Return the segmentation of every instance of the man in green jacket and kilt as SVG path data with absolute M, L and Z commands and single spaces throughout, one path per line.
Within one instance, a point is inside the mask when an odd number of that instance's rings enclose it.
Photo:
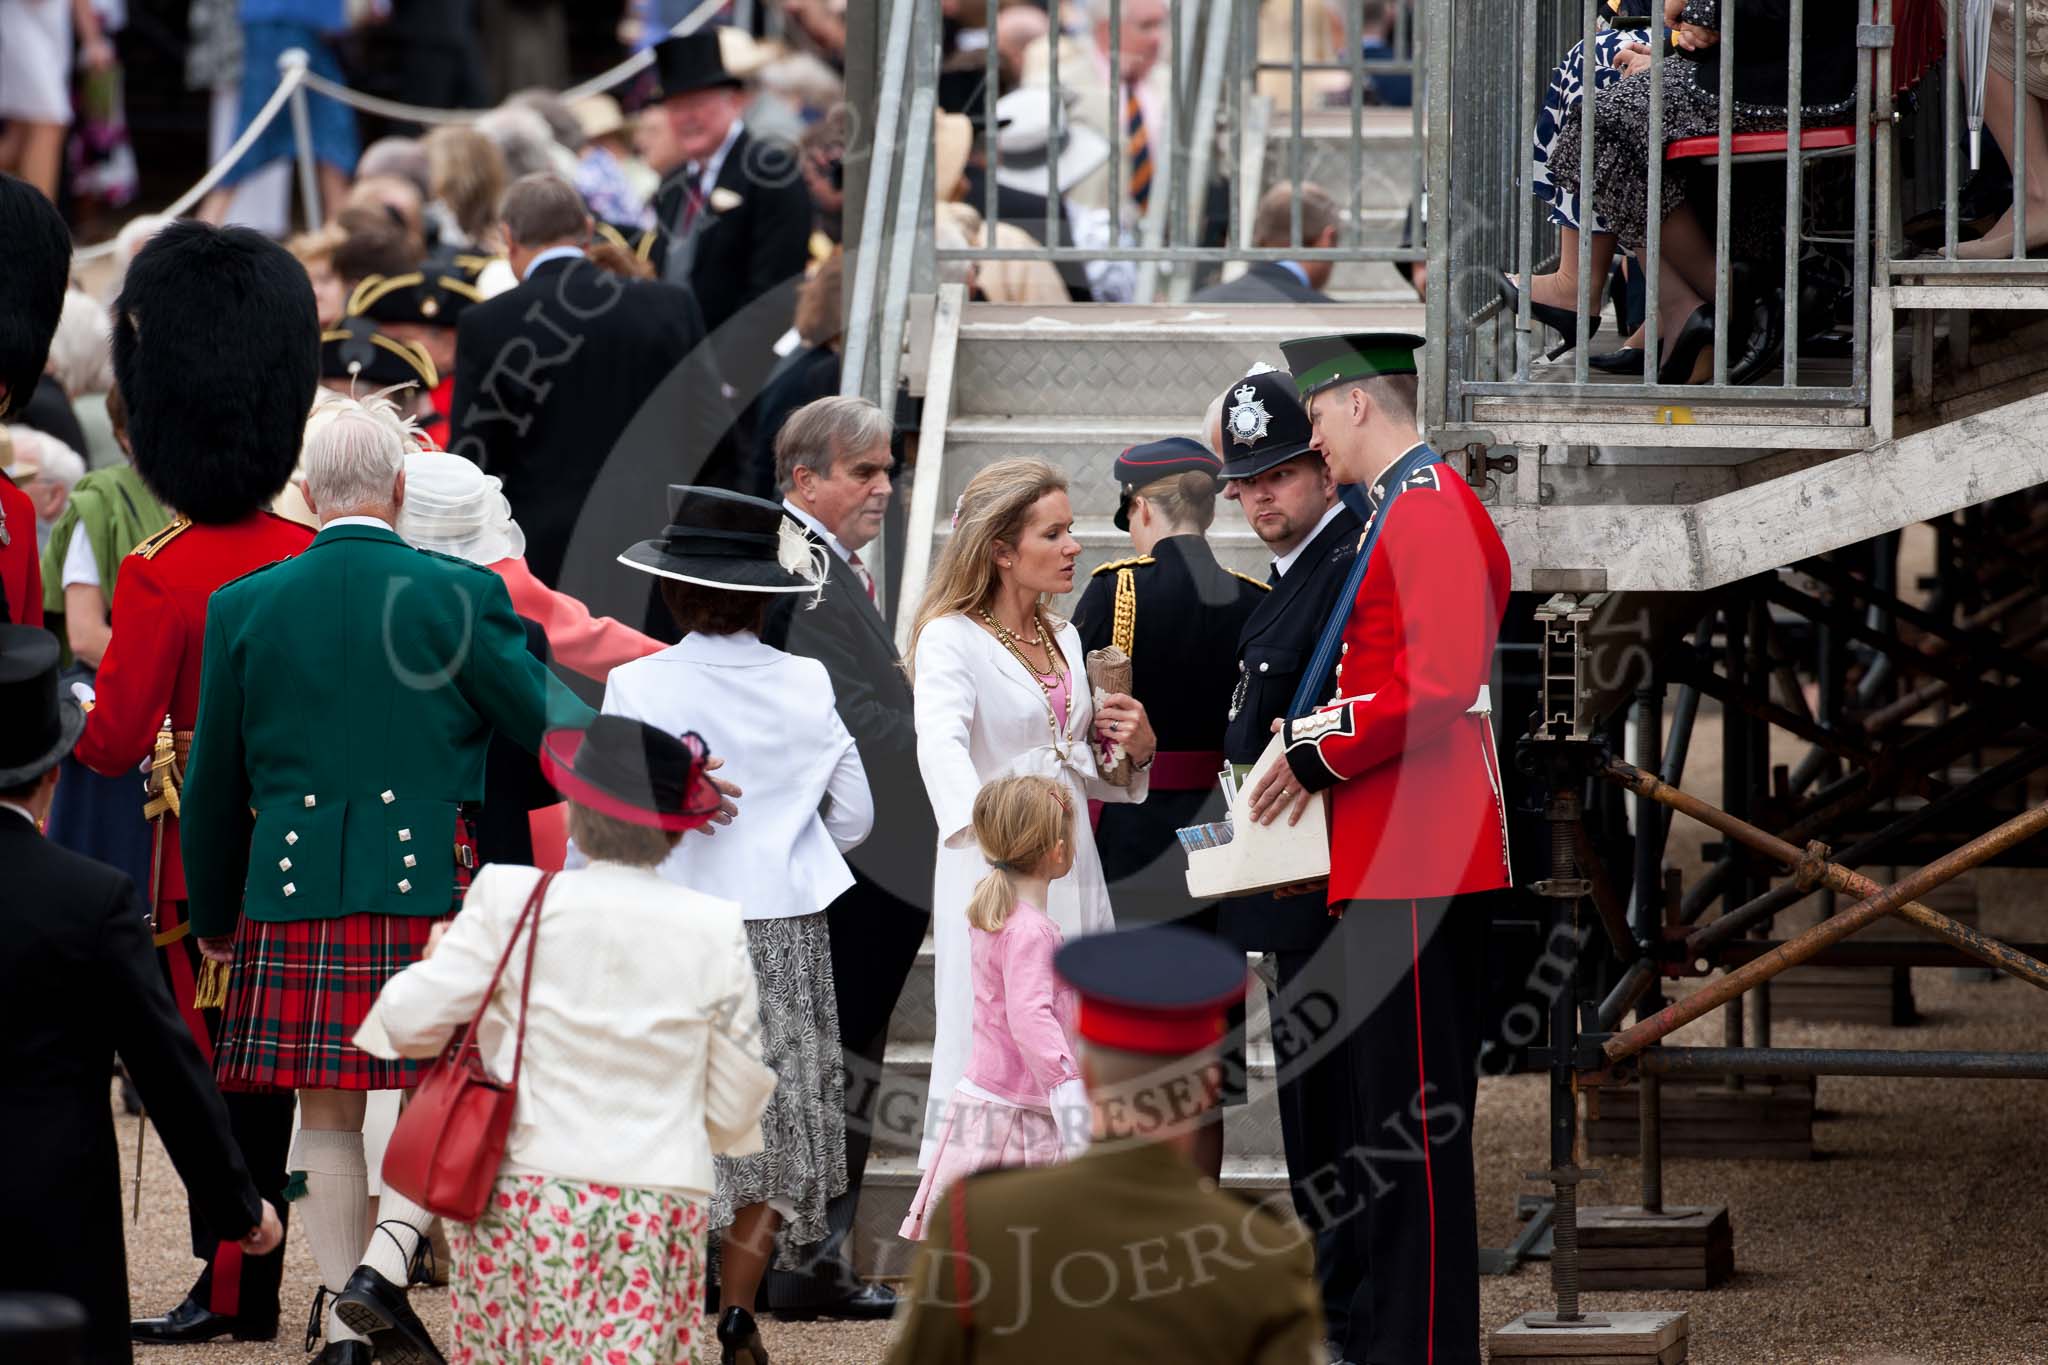
M 532 750 L 546 728 L 587 725 L 592 714 L 533 657 L 502 582 L 485 568 L 408 546 L 392 529 L 404 497 L 405 428 L 384 398 L 325 406 L 310 427 L 304 452 L 305 492 L 322 530 L 301 555 L 235 579 L 212 596 L 206 622 L 200 703 L 183 802 L 182 834 L 193 928 L 209 958 L 233 963 L 215 1068 L 223 1087 L 297 1090 L 302 1120 L 287 1166 L 305 1190 L 295 1208 L 324 1282 L 313 1313 L 334 1293 L 320 1365 L 443 1360 L 404 1298 L 409 1261 L 431 1217 L 393 1190 L 383 1192 L 379 1224 L 365 1248 L 367 1185 L 361 1128 L 368 1091 L 412 1087 L 421 1064 L 377 1060 L 350 1042 L 386 980 L 421 957 L 436 925 L 452 915 L 476 863 L 463 807 L 482 798 L 486 750 L 495 731 Z

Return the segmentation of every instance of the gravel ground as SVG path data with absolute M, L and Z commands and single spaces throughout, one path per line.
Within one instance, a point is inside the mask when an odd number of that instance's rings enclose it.
M 2048 1125 L 2048 1083 L 1827 1077 L 1820 1082 L 1814 1161 L 1804 1163 L 1665 1159 L 1667 1204 L 1728 1203 L 1734 1231 L 1737 1278 L 1719 1290 L 1605 1292 L 1584 1295 L 1588 1310 L 1683 1309 L 1691 1313 L 1692 1360 L 1710 1365 L 2048 1365 L 2048 1188 L 2038 1177 Z M 1778 1022 L 1773 1040 L 1785 1046 L 2048 1050 L 2048 996 L 2012 981 L 1968 982 L 1946 969 L 1919 969 L 1912 983 L 1923 1023 L 1906 1030 Z M 1515 1195 L 1548 1189 L 1519 1177 L 1546 1164 L 1546 1085 L 1540 1076 L 1484 1080 L 1475 1127 L 1481 1245 L 1505 1246 L 1517 1232 Z M 129 1230 L 131 1296 L 138 1311 L 159 1311 L 179 1299 L 196 1269 L 187 1252 L 182 1193 L 154 1136 L 147 1147 L 143 1220 Z M 778 1365 L 852 1365 L 882 1358 L 888 1324 L 779 1323 L 769 1319 L 763 1333 Z M 178 1365 L 271 1365 L 302 1360 L 297 1343 L 316 1273 L 300 1239 L 288 1245 L 286 1330 L 275 1344 L 212 1344 L 175 1355 Z M 2038 874 L 1992 871 L 1980 874 L 1981 928 L 2009 940 L 2038 940 Z M 1548 1266 L 1538 1261 L 1509 1277 L 1482 1279 L 1482 1323 L 1490 1328 L 1551 1304 Z M 1710 801 L 1718 797 L 1719 723 L 1711 705 L 1702 711 L 1685 786 Z M 1632 1203 L 1639 1175 L 1635 1159 L 1600 1158 L 1604 1180 L 1582 1187 L 1587 1204 Z M 1672 832 L 1671 862 L 1695 869 L 1702 830 L 1681 819 Z M 1676 1044 L 1720 1045 L 1721 1022 L 1712 1015 L 1675 1035 Z M 448 1318 L 446 1297 L 422 1290 L 414 1306 L 437 1331 Z M 135 1130 L 121 1125 L 125 1182 Z M 1793 744 L 1779 746 L 1774 762 L 1798 758 Z M 145 1348 L 140 1365 L 173 1357 Z
M 1711 1292 L 1648 1291 L 1587 1294 L 1588 1309 L 1684 1308 L 1692 1314 L 1693 1359 L 1711 1365 L 1964 1365 L 2048 1363 L 2048 1192 L 2034 1176 L 2048 1122 L 2048 1084 L 2017 1082 L 1829 1078 L 1821 1082 L 1816 1144 L 1822 1156 L 1810 1163 L 1666 1160 L 1667 1200 L 1673 1204 L 1725 1201 L 1731 1207 L 1738 1273 L 1733 1285 Z M 1775 1037 L 1788 1046 L 2032 1049 L 2048 1046 L 2048 998 L 2017 983 L 1963 983 L 1947 970 L 1920 970 L 1913 985 L 1926 1022 L 1908 1031 L 1780 1023 Z M 1517 1177 L 1543 1164 L 1546 1092 L 1540 1076 L 1485 1081 L 1476 1129 L 1482 1245 L 1504 1246 L 1516 1232 L 1514 1195 L 1542 1188 Z M 144 1219 L 129 1231 L 131 1293 L 138 1311 L 175 1303 L 192 1276 L 177 1178 L 152 1135 L 146 1155 Z M 796 1365 L 843 1365 L 880 1359 L 888 1325 L 769 1322 L 763 1326 L 774 1359 Z M 295 1336 L 306 1312 L 315 1271 L 300 1239 L 288 1246 L 286 1336 L 268 1344 L 215 1344 L 178 1353 L 180 1365 L 267 1365 L 300 1359 Z M 1535 1262 L 1513 1276 L 1482 1280 L 1482 1323 L 1496 1327 L 1524 1311 L 1550 1307 L 1548 1266 Z M 1605 1182 L 1586 1186 L 1587 1203 L 1627 1203 L 1637 1188 L 1633 1159 L 1601 1159 Z M 2015 899 L 1987 890 L 1986 930 L 2010 929 Z M 446 1323 L 446 1298 L 422 1290 L 414 1305 L 434 1328 Z M 1710 1018 L 1678 1036 L 1680 1042 L 1719 1043 L 1719 1023 Z M 124 1164 L 132 1151 L 133 1125 L 122 1125 Z M 142 1365 L 169 1352 L 144 1350 Z

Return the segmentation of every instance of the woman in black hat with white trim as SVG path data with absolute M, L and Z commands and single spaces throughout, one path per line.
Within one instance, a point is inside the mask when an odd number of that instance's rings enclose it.
M 826 907 L 855 883 L 842 854 L 864 841 L 874 820 L 867 778 L 853 739 L 836 713 L 833 685 L 822 663 L 776 650 L 758 638 L 765 609 L 780 594 L 817 595 L 824 581 L 825 554 L 777 504 L 718 488 L 672 487 L 672 521 L 660 537 L 628 548 L 619 562 L 659 577 L 662 596 L 684 637 L 675 646 L 612 670 L 602 708 L 672 732 L 695 729 L 725 762 L 721 776 L 740 788 L 738 817 L 709 838 L 684 841 L 661 866 L 664 876 L 689 888 L 740 903 L 759 984 L 763 1058 L 779 1078 L 763 1123 L 764 1149 L 758 1155 L 720 1160 L 711 1226 L 721 1231 L 719 1337 L 729 1361 L 766 1365 L 752 1316 L 756 1292 L 781 1229 L 780 1268 L 799 1268 L 803 1248 L 827 1237 L 826 1203 L 846 1188 L 843 1079 Z
M 720 796 L 708 778 L 703 741 L 617 716 L 598 716 L 586 730 L 556 730 L 542 737 L 540 765 L 569 804 L 568 826 L 587 864 L 541 885 L 537 869 L 495 863 L 480 870 L 459 914 L 430 940 L 426 957 L 388 981 L 354 1040 L 376 1056 L 433 1057 L 483 1008 L 478 1036 L 490 1074 L 509 1079 L 522 1046 L 514 1119 L 493 1194 L 481 1218 L 451 1228 L 451 1359 L 502 1362 L 581 1357 L 598 1342 L 634 1365 L 691 1365 L 706 1358 L 702 1313 L 716 1156 L 760 1150 L 760 1117 L 777 1079 L 759 1060 L 755 974 L 738 905 L 674 885 L 657 870 L 679 843 L 718 814 Z M 530 897 L 539 891 L 538 939 L 505 956 Z M 485 1002 L 502 959 L 505 976 Z

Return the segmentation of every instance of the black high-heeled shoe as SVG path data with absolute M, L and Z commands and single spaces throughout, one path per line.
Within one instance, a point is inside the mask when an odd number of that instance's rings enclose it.
M 1672 347 L 1659 367 L 1658 378 L 1660 384 L 1701 384 L 1710 379 L 1712 374 L 1712 346 L 1715 330 L 1711 304 L 1702 304 L 1689 317 L 1672 342 Z
M 771 1365 L 753 1316 L 746 1310 L 735 1306 L 726 1309 L 719 1319 L 716 1334 L 722 1350 L 721 1365 Z
M 1645 371 L 1645 353 L 1643 348 L 1625 345 L 1613 351 L 1588 356 L 1588 364 L 1590 369 L 1607 374 L 1640 377 Z
M 1582 336 L 1577 332 L 1577 311 L 1537 302 L 1531 299 L 1531 315 L 1533 320 L 1557 332 L 1563 339 L 1544 356 L 1546 360 L 1555 361 L 1575 348 L 1582 340 L 1588 340 L 1600 330 L 1602 318 L 1596 312 L 1589 317 L 1587 330 Z M 1495 283 L 1505 311 L 1511 314 L 1519 313 L 1521 288 L 1506 271 L 1498 271 Z

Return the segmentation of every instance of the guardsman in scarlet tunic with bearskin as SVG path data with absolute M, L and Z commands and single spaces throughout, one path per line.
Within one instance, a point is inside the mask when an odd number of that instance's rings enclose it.
M 1485 906 L 1473 898 L 1509 886 L 1504 804 L 1486 686 L 1510 582 L 1509 559 L 1489 516 L 1465 482 L 1416 436 L 1415 335 L 1368 333 L 1309 338 L 1282 345 L 1311 420 L 1312 442 L 1341 482 L 1363 489 L 1369 510 L 1346 585 L 1281 731 L 1287 759 L 1251 793 L 1255 819 L 1297 818 L 1308 793 L 1328 790 L 1332 871 L 1326 901 L 1340 921 L 1320 955 L 1342 993 L 1358 1157 L 1340 1172 L 1344 1198 L 1358 1208 L 1360 1273 L 1343 1339 L 1346 1359 L 1462 1365 L 1480 1360 L 1472 1136 Z
M 134 259 L 114 308 L 112 347 L 116 376 L 129 408 L 134 467 L 177 518 L 128 554 L 115 583 L 111 638 L 96 678 L 97 696 L 74 754 L 82 763 L 109 778 L 150 770 L 135 792 L 154 822 L 151 879 L 155 937 L 174 998 L 209 1064 L 220 1028 L 219 999 L 197 1002 L 202 960 L 187 919 L 187 894 L 179 841 L 180 786 L 199 702 L 202 644 L 209 596 L 229 580 L 298 552 L 312 540 L 309 530 L 263 510 L 284 486 L 298 458 L 301 429 L 316 383 L 318 313 L 305 271 L 285 250 L 255 232 L 179 222 L 158 233 Z M 224 1335 L 264 1341 L 275 1337 L 283 1252 L 247 1258 L 235 1242 L 217 1242 L 196 1220 L 192 1250 L 207 1263 L 188 1296 L 167 1314 L 133 1323 L 134 1340 L 157 1344 L 200 1342 Z M 259 1193 L 285 1215 L 285 1163 L 294 1111 L 291 1094 L 228 1093 L 229 1119 Z

